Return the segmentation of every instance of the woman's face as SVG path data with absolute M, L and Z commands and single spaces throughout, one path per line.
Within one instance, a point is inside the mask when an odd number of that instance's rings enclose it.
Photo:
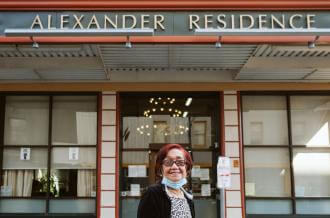
M 184 155 L 183 152 L 178 149 L 171 149 L 168 153 L 165 159 L 163 160 L 162 169 L 163 176 L 164 176 L 174 182 L 176 182 L 182 179 L 187 177 L 187 172 L 186 168 Z

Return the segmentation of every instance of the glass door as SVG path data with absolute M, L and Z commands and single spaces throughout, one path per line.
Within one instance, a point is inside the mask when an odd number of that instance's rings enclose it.
M 156 155 L 159 149 L 164 145 L 170 143 L 177 143 L 183 145 L 192 155 L 194 162 L 193 169 L 188 179 L 189 183 L 186 188 L 193 193 L 196 215 L 196 217 L 205 217 L 214 218 L 218 217 L 219 203 L 217 201 L 218 191 L 216 188 L 216 159 L 219 154 L 220 148 L 218 148 L 219 136 L 219 97 L 218 93 L 210 92 L 196 93 L 192 92 L 173 93 L 175 92 L 157 92 L 155 93 L 124 93 L 120 95 L 121 107 L 121 145 L 120 149 L 121 164 L 120 173 L 121 213 L 120 217 L 127 218 L 131 218 L 136 217 L 140 196 L 146 191 L 147 187 L 155 182 L 155 175 L 154 171 Z

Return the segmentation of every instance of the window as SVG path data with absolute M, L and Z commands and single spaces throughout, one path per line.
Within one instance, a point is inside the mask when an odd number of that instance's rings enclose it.
M 32 95 L 9 95 L 1 97 L 4 107 L 4 113 L 0 115 L 4 121 L 3 141 L 1 147 L 2 152 L 0 213 L 95 213 L 96 179 L 97 110 L 97 95 L 44 95 L 40 96 Z
M 329 128 L 328 124 L 330 120 L 330 96 L 320 95 L 302 95 L 289 93 L 282 95 L 256 95 L 245 93 L 242 98 L 243 137 L 244 151 L 245 179 L 246 210 L 248 214 L 330 214 L 329 204 L 330 200 L 330 157 Z
M 218 104 L 219 98 L 217 93 L 145 93 L 141 94 L 127 93 L 121 94 L 121 118 L 122 122 L 121 137 L 121 175 L 120 179 L 121 205 L 121 213 L 120 217 L 127 218 L 136 217 L 137 208 L 140 197 L 149 185 L 155 183 L 155 175 L 154 171 L 156 154 L 161 147 L 168 143 L 178 143 L 184 145 L 191 152 L 194 162 L 193 170 L 187 188 L 193 192 L 196 210 L 196 217 L 206 217 L 213 218 L 218 217 L 217 210 L 219 203 L 216 199 L 217 194 L 215 174 L 216 168 L 216 158 L 218 155 L 219 148 L 215 147 L 218 141 Z M 193 98 L 189 105 L 187 101 L 189 98 Z

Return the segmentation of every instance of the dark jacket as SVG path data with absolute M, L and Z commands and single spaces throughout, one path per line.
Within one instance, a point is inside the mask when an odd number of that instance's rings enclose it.
M 165 190 L 165 186 L 161 184 L 155 184 L 151 186 L 150 186 L 147 191 L 143 194 L 139 204 L 137 216 L 137 218 L 171 218 L 171 202 Z M 193 218 L 195 217 L 194 205 L 192 200 L 190 199 L 185 195 L 189 205 L 192 217 Z

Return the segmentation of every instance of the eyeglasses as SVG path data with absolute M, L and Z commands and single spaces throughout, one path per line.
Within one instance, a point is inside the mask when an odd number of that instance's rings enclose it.
M 178 160 L 164 159 L 163 161 L 163 165 L 167 167 L 171 167 L 174 163 L 178 166 L 181 167 L 186 165 L 186 161 L 184 160 Z

